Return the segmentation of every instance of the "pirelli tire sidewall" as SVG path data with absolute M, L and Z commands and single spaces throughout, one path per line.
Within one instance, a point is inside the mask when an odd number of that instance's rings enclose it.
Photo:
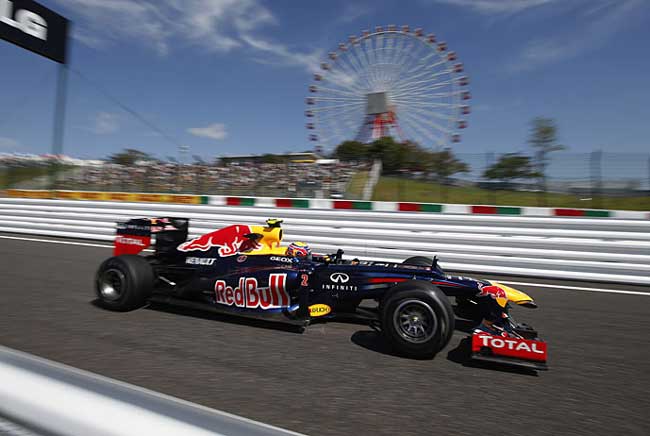
M 144 306 L 147 300 L 152 293 L 155 277 L 152 267 L 146 259 L 137 255 L 122 255 L 106 259 L 100 266 L 95 277 L 95 291 L 97 298 L 97 303 L 104 308 L 116 311 L 130 311 Z M 109 296 L 106 291 L 102 292 L 102 287 L 105 283 L 107 274 L 115 282 L 119 283 L 119 292 Z
M 397 284 L 388 291 L 380 303 L 380 319 L 382 333 L 393 350 L 399 354 L 413 358 L 422 359 L 431 358 L 448 344 L 453 334 L 455 323 L 455 318 L 452 306 L 444 292 L 437 287 L 427 282 L 412 280 Z M 420 343 L 414 343 L 405 339 L 396 326 L 394 320 L 397 312 L 402 304 L 409 301 L 422 302 L 424 307 L 430 307 L 435 315 L 436 328 L 429 339 Z

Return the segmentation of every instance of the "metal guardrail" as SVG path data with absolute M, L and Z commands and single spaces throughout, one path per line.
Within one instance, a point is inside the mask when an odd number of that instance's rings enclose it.
M 629 219 L 540 217 L 497 215 L 466 215 L 286 208 L 244 207 L 172 204 L 20 199 L 0 199 L 0 231 L 6 232 L 111 241 L 114 237 L 115 221 L 139 216 L 180 216 L 190 218 L 190 235 L 198 235 L 222 226 L 237 223 L 258 223 L 269 217 L 284 218 L 285 240 L 306 240 L 316 251 L 327 252 L 342 248 L 348 256 L 395 261 L 417 254 L 438 254 L 443 267 L 455 271 L 503 274 L 641 284 L 650 284 L 650 221 Z
M 42 433 L 37 433 L 34 431 L 29 429 L 23 425 L 13 422 L 0 416 L 0 435 L 7 436 L 47 436 Z
M 286 436 L 299 434 L 237 416 L 198 405 L 172 397 L 53 362 L 0 346 L 0 434 L 17 435 L 106 436 L 139 435 L 200 436 L 217 435 L 240 436 Z

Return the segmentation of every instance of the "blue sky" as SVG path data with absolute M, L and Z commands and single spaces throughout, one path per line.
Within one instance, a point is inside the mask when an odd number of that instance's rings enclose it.
M 79 157 L 100 157 L 126 147 L 138 148 L 162 157 L 179 155 L 175 145 L 104 97 L 98 86 L 160 128 L 177 142 L 190 146 L 190 153 L 208 158 L 226 154 L 302 151 L 310 148 L 304 118 L 306 90 L 320 61 L 349 35 L 377 25 L 408 24 L 436 34 L 458 53 L 471 80 L 472 112 L 461 142 L 452 146 L 460 153 L 525 151 L 529 120 L 538 115 L 557 119 L 561 142 L 577 153 L 599 148 L 619 152 L 650 152 L 650 48 L 650 2 L 643 0 L 414 0 L 410 1 L 174 0 L 142 1 L 112 0 L 49 0 L 42 3 L 74 21 L 70 55 L 71 67 L 92 82 L 70 73 L 64 153 Z M 50 146 L 57 64 L 0 40 L 0 151 L 48 153 Z

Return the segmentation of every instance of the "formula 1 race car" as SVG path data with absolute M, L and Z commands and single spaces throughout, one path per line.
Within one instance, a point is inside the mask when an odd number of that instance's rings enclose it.
M 188 218 L 161 218 L 140 218 L 118 223 L 114 255 L 102 263 L 96 274 L 95 285 L 98 303 L 105 308 L 118 311 L 134 310 L 152 301 L 211 310 L 243 316 L 284 321 L 305 328 L 313 319 L 334 319 L 341 315 L 363 318 L 376 326 L 396 353 L 416 358 L 430 358 L 447 345 L 453 334 L 456 315 L 479 322 L 497 307 L 500 314 L 500 332 L 476 331 L 472 334 L 472 358 L 546 370 L 546 345 L 528 325 L 516 323 L 508 313 L 509 306 L 537 307 L 530 296 L 496 282 L 446 275 L 435 258 L 415 256 L 398 263 L 343 258 L 342 249 L 330 255 L 289 255 L 282 243 L 281 220 L 269 219 L 264 226 L 236 224 L 188 240 Z M 448 297 L 454 297 L 457 304 L 455 313 Z M 373 307 L 362 306 L 363 301 L 377 302 Z M 150 247 L 153 254 L 144 256 L 140 253 Z

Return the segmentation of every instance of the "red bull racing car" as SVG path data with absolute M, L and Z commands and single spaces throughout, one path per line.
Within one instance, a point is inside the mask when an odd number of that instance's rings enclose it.
M 140 218 L 118 223 L 114 255 L 102 263 L 96 274 L 95 286 L 98 303 L 107 309 L 125 311 L 136 309 L 150 302 L 183 305 L 243 316 L 282 321 L 305 327 L 314 319 L 334 319 L 342 314 L 366 319 L 379 329 L 387 342 L 397 353 L 416 358 L 431 358 L 450 342 L 457 315 L 480 323 L 471 335 L 471 358 L 492 361 L 536 369 L 546 369 L 546 345 L 529 325 L 516 323 L 508 312 L 511 306 L 537 307 L 530 296 L 500 283 L 445 274 L 434 258 L 415 256 L 398 263 L 343 258 L 342 250 L 330 255 L 313 255 L 305 244 L 282 245 L 283 233 L 280 220 L 268 219 L 265 225 L 232 225 L 188 240 L 188 218 Z M 361 303 L 365 301 L 375 301 L 373 308 Z M 145 256 L 142 252 L 149 247 L 153 253 Z M 455 298 L 456 308 L 451 306 L 450 297 Z

